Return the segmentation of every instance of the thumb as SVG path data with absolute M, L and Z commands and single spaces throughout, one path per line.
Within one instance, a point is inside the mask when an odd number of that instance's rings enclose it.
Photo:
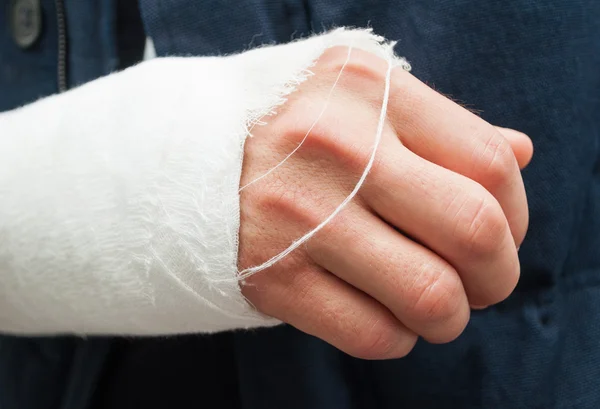
M 507 128 L 497 127 L 497 129 L 505 138 L 509 142 L 511 146 L 520 168 L 521 169 L 525 168 L 529 163 L 533 154 L 533 145 L 531 139 L 525 134 L 515 130 Z

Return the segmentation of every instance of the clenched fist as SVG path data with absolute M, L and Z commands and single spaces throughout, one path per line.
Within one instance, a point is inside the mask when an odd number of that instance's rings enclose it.
M 518 132 L 495 127 L 431 89 L 401 68 L 393 69 L 387 118 L 374 164 L 356 198 L 308 242 L 271 267 L 247 279 L 242 292 L 257 309 L 316 336 L 357 357 L 382 359 L 405 356 L 413 347 L 418 336 L 435 343 L 452 341 L 466 328 L 471 307 L 484 307 L 504 300 L 516 286 L 520 270 L 517 252 L 528 227 L 527 201 L 519 167 L 524 167 L 533 154 L 530 139 Z M 364 51 L 353 50 L 346 66 L 348 50 L 339 46 L 324 53 L 312 71 L 316 74 L 300 86 L 277 115 L 268 119 L 268 125 L 254 128 L 254 137 L 247 140 L 241 185 L 246 185 L 272 168 L 298 146 L 330 97 L 328 107 L 298 151 L 278 169 L 242 191 L 239 269 L 260 265 L 322 222 L 351 193 L 371 156 L 383 98 L 387 62 Z M 343 71 L 331 96 L 330 90 L 343 66 Z

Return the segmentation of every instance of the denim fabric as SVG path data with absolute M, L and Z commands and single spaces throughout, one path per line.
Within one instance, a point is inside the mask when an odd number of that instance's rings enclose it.
M 56 14 L 54 1 L 50 0 L 44 1 L 42 5 L 42 33 L 37 42 L 25 52 L 17 46 L 10 34 L 10 1 L 0 0 L 0 111 L 4 111 L 58 91 L 57 76 L 57 28 L 53 20 Z
M 42 9 L 42 33 L 39 40 L 29 49 L 23 50 L 16 45 L 10 34 L 10 7 L 13 0 L 0 0 L 0 80 L 0 111 L 7 110 L 36 100 L 44 96 L 58 92 L 57 74 L 58 58 L 58 33 L 55 0 L 40 0 Z M 67 64 L 68 82 L 70 86 L 78 85 L 114 71 L 118 66 L 116 43 L 116 17 L 114 13 L 112 0 L 83 1 L 79 0 L 64 0 L 66 16 L 68 57 Z
M 524 173 L 531 214 L 529 235 L 521 248 L 522 279 L 515 293 L 506 302 L 475 314 L 461 338 L 445 346 L 420 343 L 406 359 L 382 362 L 353 360 L 323 342 L 287 327 L 207 337 L 178 337 L 168 340 L 118 341 L 94 340 L 86 342 L 67 339 L 48 346 L 45 355 L 36 352 L 37 341 L 12 338 L 0 339 L 0 408 L 83 408 L 82 403 L 60 406 L 50 393 L 28 401 L 39 405 L 26 407 L 29 390 L 57 390 L 57 378 L 62 380 L 76 341 L 91 354 L 82 361 L 101 362 L 93 370 L 71 370 L 71 377 L 83 379 L 80 403 L 93 398 L 96 407 L 168 408 L 178 406 L 260 409 L 281 408 L 600 408 L 600 2 L 593 0 L 443 0 L 236 0 L 140 0 L 143 21 L 160 55 L 208 55 L 232 53 L 261 43 L 280 42 L 337 25 L 371 26 L 386 37 L 400 40 L 396 50 L 413 64 L 413 73 L 432 87 L 478 111 L 489 122 L 522 130 L 534 139 L 535 157 Z M 36 95 L 52 92 L 51 66 L 44 56 L 53 54 L 52 44 L 39 44 L 39 54 L 25 56 L 6 45 L 8 40 L 0 35 L 0 92 L 7 87 L 13 94 L 0 93 L 0 109 L 30 100 Z M 37 69 L 17 82 L 8 81 L 13 58 L 19 64 L 36 61 Z M 94 68 L 84 80 L 110 71 L 107 60 L 94 53 Z M 199 376 L 190 362 L 219 373 L 214 380 Z M 220 362 L 227 362 L 226 371 L 218 370 Z M 10 375 L 22 364 L 19 377 Z M 108 38 L 101 49 L 111 49 Z

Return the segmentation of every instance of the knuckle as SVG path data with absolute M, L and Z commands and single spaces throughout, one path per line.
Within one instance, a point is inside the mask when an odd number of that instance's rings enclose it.
M 348 340 L 349 344 L 349 353 L 357 358 L 368 359 L 399 358 L 407 355 L 412 349 L 417 339 L 413 340 L 408 334 L 404 339 L 399 339 L 396 331 L 380 323 L 370 328 L 364 329 Z
M 340 46 L 331 48 L 325 52 L 319 61 L 322 65 L 324 70 L 332 75 L 338 76 L 343 67 L 344 76 L 354 78 L 358 78 L 362 80 L 372 80 L 381 81 L 384 71 L 381 69 L 388 66 L 380 58 L 374 58 L 373 54 L 354 48 L 350 51 L 351 53 L 349 57 L 349 48 L 344 46 Z
M 259 207 L 271 212 L 284 213 L 296 213 L 298 206 L 296 189 L 288 184 L 279 177 L 274 177 L 257 198 Z
M 278 177 L 273 177 L 273 181 L 264 187 L 264 189 L 256 200 L 257 208 L 272 215 L 283 215 L 285 219 L 298 221 L 308 226 L 312 226 L 318 224 L 322 217 L 318 209 L 322 206 L 320 196 L 312 194 L 309 189 L 304 189 L 300 186 L 294 183 L 290 183 Z
M 336 132 L 337 125 L 322 121 L 322 123 L 317 123 L 311 131 L 310 138 L 305 141 L 304 146 L 314 154 L 319 155 L 327 160 L 333 160 L 332 166 L 341 166 L 345 175 L 349 172 L 354 176 L 361 175 L 373 155 L 373 146 L 370 140 L 363 138 L 353 137 Z M 376 152 L 370 173 L 375 175 L 389 167 L 389 163 L 380 150 Z
M 462 287 L 455 273 L 451 267 L 432 268 L 431 266 L 425 266 L 426 273 L 420 274 L 414 283 L 410 292 L 412 301 L 409 306 L 409 310 L 414 319 L 420 321 L 447 322 L 455 316 L 459 310 L 462 299 Z
M 344 46 L 335 46 L 329 48 L 325 50 L 319 59 L 319 63 L 323 65 L 330 66 L 339 64 L 341 66 L 346 59 L 348 54 L 348 47 Z
M 510 145 L 499 132 L 492 128 L 487 133 L 484 144 L 480 148 L 479 160 L 476 162 L 483 173 L 484 180 L 484 184 L 489 187 L 499 186 L 507 182 L 516 169 L 516 160 Z
M 315 122 L 315 118 L 319 117 L 320 109 L 326 105 L 326 97 L 320 92 L 313 91 L 295 95 L 293 101 L 287 107 L 291 114 L 277 116 L 275 119 L 276 128 L 270 134 L 275 136 L 278 143 L 286 145 L 287 151 L 297 147 L 302 141 L 309 142 L 317 138 L 330 138 L 331 129 L 331 125 L 326 121 L 326 117 Z
M 488 193 L 479 196 L 466 199 L 456 216 L 456 227 L 454 237 L 461 246 L 471 253 L 478 256 L 488 256 L 496 252 L 504 239 L 506 235 L 508 227 L 504 214 L 499 204 Z
M 326 114 L 321 117 L 319 117 L 320 112 L 318 109 L 326 105 L 325 99 L 319 94 L 314 94 L 308 99 L 306 104 L 298 104 L 303 106 L 297 110 L 295 115 L 287 115 L 281 131 L 279 133 L 279 144 L 285 145 L 283 151 L 290 152 L 302 144 L 302 151 L 308 150 L 314 152 L 322 153 L 327 157 L 338 154 L 340 149 L 343 149 L 346 144 L 346 140 L 339 130 L 340 126 L 339 123 L 340 119 Z M 315 118 L 319 118 L 316 122 Z
M 380 84 L 383 80 L 383 73 L 379 70 L 372 64 L 366 64 L 360 61 L 356 61 L 351 59 L 344 67 L 344 76 L 354 79 L 358 79 L 362 85 L 366 81 L 371 83 Z M 340 71 L 343 65 L 339 67 L 338 72 Z
M 355 339 L 351 341 L 354 345 L 352 345 L 351 350 L 353 351 L 352 355 L 365 359 L 373 359 L 387 357 L 394 349 L 396 340 L 391 337 L 384 331 L 379 331 L 377 332 L 371 332 L 363 334 Z

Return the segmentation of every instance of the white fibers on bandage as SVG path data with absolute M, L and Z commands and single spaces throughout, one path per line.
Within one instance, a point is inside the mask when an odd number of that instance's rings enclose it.
M 248 268 L 240 271 L 237 280 L 243 280 L 274 265 L 310 239 L 334 218 L 338 214 L 342 211 L 347 204 L 354 198 L 363 184 L 374 163 L 376 153 L 380 143 L 385 123 L 389 98 L 391 78 L 391 73 L 393 66 L 393 55 L 386 55 L 388 66 L 385 79 L 385 84 L 383 100 L 372 153 L 368 162 L 359 180 L 352 191 L 336 209 L 331 214 L 312 230 L 294 242 L 286 249 L 260 265 Z M 301 145 L 306 139 L 314 126 L 313 124 L 300 144 L 283 161 L 268 172 L 246 185 L 242 189 L 262 178 L 270 173 L 278 167 L 294 153 L 298 150 Z M 351 48 L 349 48 L 347 59 L 338 76 L 335 82 L 334 88 L 341 76 L 341 72 L 348 62 L 350 57 Z M 326 107 L 325 107 L 315 122 L 315 125 L 321 117 Z M 333 87 L 329 95 L 333 92 Z M 393 47 L 392 43 L 389 47 Z
M 327 109 L 332 95 L 342 75 L 342 74 L 350 59 L 352 50 L 352 46 L 348 46 L 348 52 L 347 57 L 340 70 L 329 92 L 322 109 L 316 119 L 307 131 L 305 135 L 296 148 L 289 153 L 286 157 L 275 166 L 262 175 L 243 186 L 239 190 L 240 192 L 249 186 L 253 184 L 267 176 L 273 172 L 286 162 L 303 144 L 306 140 L 316 125 L 322 117 Z
M 27 335 L 160 335 L 213 332 L 278 325 L 280 321 L 257 310 L 245 297 L 238 280 L 270 267 L 311 238 L 355 196 L 371 167 L 380 141 L 391 84 L 388 71 L 384 105 L 373 148 L 361 166 L 365 171 L 353 192 L 341 205 L 333 203 L 323 218 L 339 206 L 321 225 L 321 219 L 257 262 L 264 264 L 239 272 L 248 265 L 239 266 L 240 204 L 240 191 L 245 145 L 252 126 L 270 118 L 311 75 L 310 69 L 329 48 L 351 46 L 353 59 L 360 50 L 388 60 L 391 65 L 409 69 L 406 61 L 393 55 L 391 44 L 370 30 L 341 28 L 287 44 L 268 46 L 224 57 L 188 58 L 172 57 L 156 58 L 73 89 L 0 114 L 0 333 Z M 322 100 L 308 119 L 307 129 L 324 105 Z M 321 123 L 332 109 L 336 95 L 341 92 L 339 83 Z M 374 90 L 379 95 L 384 73 Z M 374 135 L 368 134 L 366 143 L 371 147 Z M 348 48 L 341 49 L 340 66 Z M 335 71 L 325 86 L 329 88 L 335 77 Z M 342 75 L 347 76 L 352 59 Z M 275 258 L 270 257 L 293 244 Z M 307 138 L 314 137 L 318 124 Z

